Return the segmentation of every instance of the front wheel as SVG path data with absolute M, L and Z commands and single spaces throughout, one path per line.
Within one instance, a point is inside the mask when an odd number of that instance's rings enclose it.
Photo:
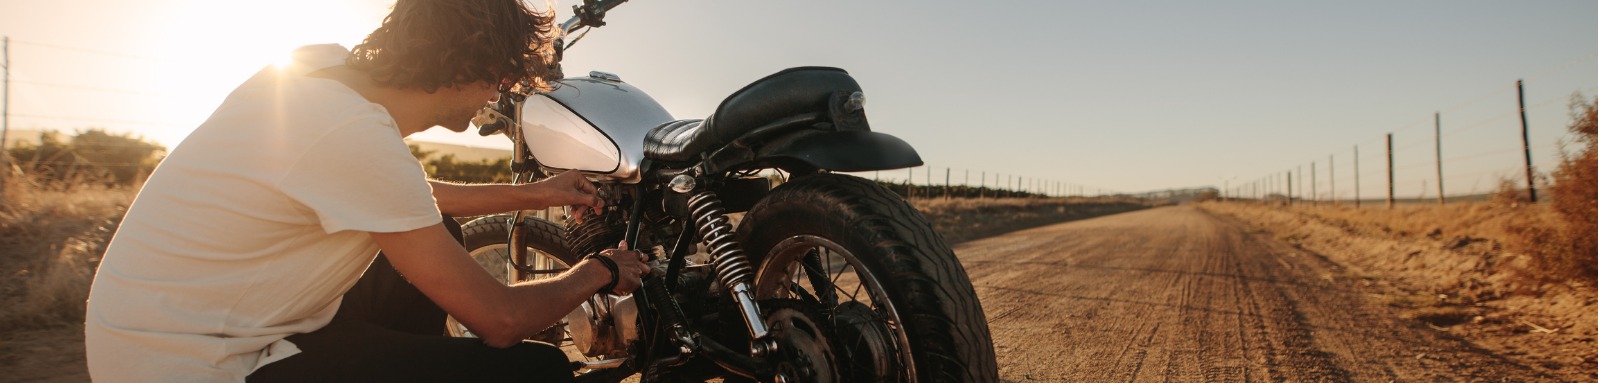
M 993 382 L 998 380 L 995 357 L 986 321 L 973 287 L 950 247 L 923 217 L 896 194 L 869 180 L 834 173 L 801 177 L 774 190 L 748 213 L 738 229 L 743 245 L 758 268 L 754 283 L 757 299 L 762 300 L 768 324 L 784 353 L 778 370 L 806 381 L 941 382 Z
M 510 249 L 507 242 L 511 229 L 511 215 L 505 214 L 479 218 L 464 224 L 462 229 L 465 248 L 475 261 L 500 282 L 508 285 L 527 280 L 551 277 L 577 263 L 579 257 L 566 246 L 561 227 L 551 222 L 535 218 L 525 218 L 522 223 L 528 230 L 527 260 L 522 263 L 542 272 L 536 273 L 519 272 L 510 263 Z M 560 346 L 564 349 L 570 349 L 570 337 L 564 331 L 565 326 L 559 324 L 544 332 L 536 335 L 532 339 Z M 449 335 L 459 337 L 474 337 L 471 331 L 452 317 L 447 317 L 446 329 Z M 575 357 L 569 351 L 569 358 Z

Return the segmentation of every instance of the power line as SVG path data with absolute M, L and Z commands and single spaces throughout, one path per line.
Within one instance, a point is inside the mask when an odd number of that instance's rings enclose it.
M 11 39 L 11 43 L 17 43 L 39 47 L 93 54 L 156 62 L 163 62 L 167 60 L 149 56 L 120 52 L 116 52 L 96 49 L 72 47 L 46 43 L 28 41 Z
M 11 113 L 12 116 L 28 118 L 73 121 L 86 122 L 115 123 L 120 124 L 129 124 L 155 126 L 172 127 L 180 125 L 175 123 L 131 120 L 92 118 L 65 116 L 58 116 Z
M 73 85 L 21 80 L 13 80 L 12 83 L 61 88 L 90 91 L 127 94 L 162 97 L 173 97 L 173 95 L 133 90 L 106 88 L 87 86 Z

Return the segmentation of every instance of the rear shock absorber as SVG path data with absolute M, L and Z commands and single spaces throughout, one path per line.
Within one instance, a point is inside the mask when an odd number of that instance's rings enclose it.
M 768 330 L 762 320 L 759 309 L 752 295 L 750 283 L 753 276 L 753 269 L 749 258 L 734 238 L 733 229 L 726 216 L 726 211 L 719 197 L 710 191 L 702 191 L 688 198 L 688 206 L 704 244 L 711 255 L 713 268 L 723 286 L 728 289 L 739 306 L 744 320 L 752 340 L 751 353 L 757 356 L 765 355 L 776 350 L 776 343 L 768 335 Z

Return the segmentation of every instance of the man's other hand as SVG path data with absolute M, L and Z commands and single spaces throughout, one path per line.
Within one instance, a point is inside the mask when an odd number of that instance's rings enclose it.
M 628 242 L 622 241 L 616 249 L 601 250 L 600 255 L 611 259 L 617 266 L 617 282 L 611 291 L 617 295 L 629 295 L 641 285 L 643 277 L 650 272 L 647 256 L 643 253 L 630 249 Z

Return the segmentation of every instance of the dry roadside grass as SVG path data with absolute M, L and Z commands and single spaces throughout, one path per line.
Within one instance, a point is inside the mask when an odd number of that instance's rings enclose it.
M 1247 222 L 1258 231 L 1327 258 L 1353 276 L 1380 302 L 1397 308 L 1403 318 L 1419 320 L 1441 331 L 1462 337 L 1486 349 L 1524 363 L 1536 364 L 1567 373 L 1569 379 L 1593 381 L 1596 374 L 1596 287 L 1592 278 L 1551 278 L 1535 277 L 1548 262 L 1538 262 L 1538 246 L 1532 247 L 1523 236 L 1530 225 L 1553 225 L 1560 220 L 1548 206 L 1508 205 L 1502 201 L 1402 206 L 1390 210 L 1381 206 L 1357 208 L 1348 205 L 1288 206 L 1234 202 L 1201 204 L 1204 209 Z M 1563 270 L 1543 270 L 1547 274 L 1562 274 Z
M 8 371 L 0 380 L 33 381 L 87 381 L 82 343 L 83 310 L 94 270 L 105 247 L 135 193 L 135 189 L 76 186 L 69 189 L 43 187 L 27 179 L 13 178 L 5 184 L 0 201 L 0 271 L 6 276 L 0 279 L 0 370 Z

